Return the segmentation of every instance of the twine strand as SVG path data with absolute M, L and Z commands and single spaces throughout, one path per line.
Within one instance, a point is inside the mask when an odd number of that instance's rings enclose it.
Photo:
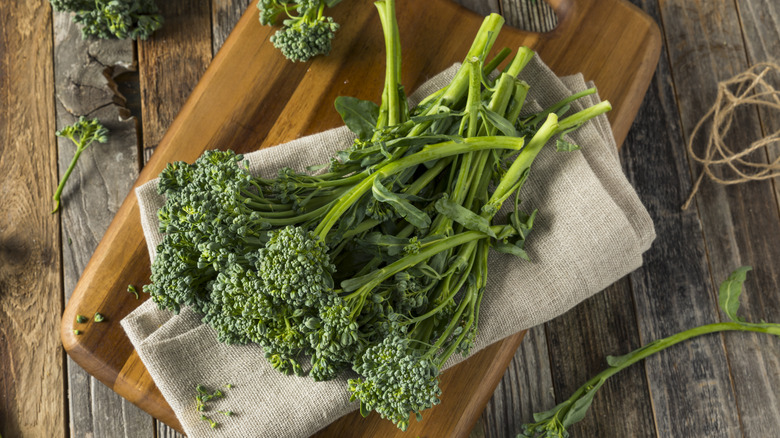
M 725 138 L 732 126 L 737 108 L 748 105 L 774 110 L 780 112 L 780 91 L 773 87 L 767 77 L 775 76 L 772 80 L 780 83 L 780 65 L 766 62 L 757 64 L 749 69 L 725 81 L 719 82 L 716 101 L 710 109 L 695 126 L 690 136 L 687 146 L 689 156 L 702 165 L 702 171 L 697 178 L 690 194 L 682 209 L 687 210 L 698 191 L 705 176 L 718 184 L 731 185 L 751 181 L 765 180 L 780 176 L 780 156 L 771 162 L 747 160 L 747 156 L 760 149 L 767 148 L 776 143 L 780 144 L 780 130 L 768 134 L 754 141 L 741 150 L 731 147 L 725 143 Z M 698 155 L 693 148 L 695 138 L 706 122 L 711 119 L 712 123 L 709 129 L 707 142 L 703 155 Z M 732 174 L 728 177 L 716 175 L 714 167 L 726 169 L 722 174 Z

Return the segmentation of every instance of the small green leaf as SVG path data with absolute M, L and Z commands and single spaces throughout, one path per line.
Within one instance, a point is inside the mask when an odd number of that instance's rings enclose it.
M 430 217 L 423 211 L 415 207 L 409 202 L 389 190 L 376 178 L 372 189 L 374 197 L 377 201 L 387 203 L 402 217 L 414 226 L 420 229 L 427 229 L 431 223 Z
M 477 231 L 484 233 L 491 237 L 496 238 L 494 231 L 490 227 L 490 221 L 486 218 L 477 214 L 472 211 L 449 199 L 446 195 L 441 198 L 435 203 L 435 207 L 438 212 L 449 219 L 462 225 L 468 230 Z
M 366 140 L 370 139 L 374 132 L 379 114 L 379 106 L 373 102 L 359 99 L 348 96 L 340 96 L 336 98 L 334 105 L 341 116 L 346 126 L 357 135 L 362 140 Z
M 749 266 L 743 266 L 734 271 L 720 286 L 719 297 L 719 304 L 721 308 L 732 321 L 737 322 L 744 322 L 743 318 L 737 316 L 737 312 L 739 308 L 739 298 L 742 292 L 742 286 L 746 279 L 746 274 L 753 268 Z
M 571 404 L 571 400 L 567 400 L 557 405 L 553 408 L 544 412 L 534 413 L 533 416 L 535 422 L 539 422 L 547 420 L 551 418 L 564 408 Z
M 518 246 L 514 244 L 510 243 L 499 242 L 493 246 L 496 251 L 517 256 L 525 260 L 530 261 L 530 258 L 525 250 Z
M 105 321 L 105 316 L 99 313 L 95 313 L 94 317 L 94 321 L 97 322 L 101 322 Z
M 569 152 L 579 150 L 581 149 L 581 147 L 573 143 L 567 141 L 562 138 L 558 138 L 556 141 L 556 150 L 560 152 Z
M 518 210 L 517 210 L 509 215 L 510 222 L 515 229 L 519 234 L 521 239 L 524 240 L 526 239 L 532 230 L 536 214 L 537 214 L 538 210 L 534 210 L 530 216 Z
M 480 112 L 488 124 L 495 128 L 499 131 L 506 136 L 515 137 L 519 136 L 512 123 L 505 118 L 499 114 L 484 107 L 480 111 Z
M 371 411 L 361 400 L 360 405 L 360 412 L 361 416 L 365 418 L 366 417 L 370 414 Z
M 76 322 L 81 324 L 82 323 L 86 323 L 88 320 L 88 318 L 82 315 L 77 315 L 76 318 Z
M 306 171 L 310 173 L 314 173 L 327 168 L 328 166 L 329 168 L 329 164 L 320 164 L 316 165 L 306 166 Z
M 570 409 L 566 414 L 562 421 L 562 424 L 565 429 L 574 424 L 584 419 L 596 393 L 600 387 L 604 384 L 605 380 L 603 377 L 596 385 L 590 388 L 579 398 L 575 401 Z

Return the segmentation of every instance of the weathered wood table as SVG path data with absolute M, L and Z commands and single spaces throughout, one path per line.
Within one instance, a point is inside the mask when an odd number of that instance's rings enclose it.
M 84 41 L 65 14 L 52 13 L 46 0 L 11 0 L 0 3 L 0 261 L 0 434 L 6 438 L 19 436 L 138 437 L 178 435 L 96 381 L 64 355 L 58 335 L 61 311 L 93 250 L 140 169 L 245 8 L 249 0 L 160 0 L 167 24 L 152 40 L 137 43 Z M 644 343 L 693 326 L 725 319 L 718 310 L 716 286 L 737 266 L 752 265 L 742 311 L 750 321 L 780 321 L 780 180 L 723 187 L 706 181 L 690 210 L 680 209 L 701 169 L 689 159 L 684 147 L 694 127 L 715 99 L 716 84 L 761 61 L 780 61 L 780 6 L 776 0 L 751 0 L 692 2 L 688 0 L 633 0 L 661 26 L 665 44 L 653 83 L 620 154 L 626 173 L 655 220 L 658 237 L 641 268 L 563 316 L 529 332 L 471 436 L 513 437 L 532 413 L 551 408 L 604 366 L 605 355 L 625 353 Z M 602 388 L 585 420 L 572 429 L 572 436 L 777 437 L 780 424 L 780 340 L 764 336 L 732 333 L 697 339 L 675 347 L 623 372 Z M 113 132 L 111 141 L 85 152 L 65 191 L 61 215 L 49 215 L 53 192 L 75 149 L 53 133 L 80 115 L 101 118 Z M 481 13 L 501 11 L 510 23 L 538 30 L 555 24 L 547 5 L 520 0 L 459 0 L 464 5 Z M 744 110 L 728 138 L 743 143 L 780 128 L 780 115 Z M 780 154 L 780 145 L 759 159 L 772 160 Z

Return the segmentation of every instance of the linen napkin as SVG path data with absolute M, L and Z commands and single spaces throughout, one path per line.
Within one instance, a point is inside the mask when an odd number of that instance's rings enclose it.
M 532 173 L 521 192 L 525 212 L 539 209 L 526 249 L 532 261 L 528 262 L 507 254 L 491 253 L 489 278 L 480 311 L 478 333 L 472 353 L 514 333 L 552 319 L 640 266 L 642 253 L 648 249 L 655 236 L 651 219 L 623 174 L 607 118 L 601 115 L 568 136 L 570 141 L 583 147 L 579 152 L 556 152 L 554 145 L 547 145 L 533 164 Z M 284 376 L 273 369 L 264 359 L 262 349 L 255 345 L 236 346 L 219 343 L 213 330 L 200 322 L 200 316 L 186 308 L 178 315 L 158 309 L 150 299 L 123 320 L 122 325 L 159 389 L 175 412 L 186 433 L 192 437 L 297 437 L 310 435 L 341 416 L 358 408 L 358 402 L 350 403 L 346 374 L 329 382 L 315 382 L 308 377 Z M 349 146 L 354 136 L 343 127 L 246 155 L 252 174 L 274 177 L 278 169 L 285 166 L 300 170 L 321 162 L 335 151 Z M 537 111 L 589 86 L 581 75 L 559 78 L 535 56 L 520 76 L 531 85 L 527 106 L 529 111 Z M 145 236 L 152 260 L 162 237 L 158 230 L 156 211 L 164 203 L 153 181 L 136 189 Z M 220 425 L 212 430 L 194 408 L 195 387 L 198 383 L 214 389 L 221 387 L 226 396 L 213 404 L 215 410 L 231 410 L 236 416 L 211 415 Z M 446 84 L 457 72 L 457 64 L 426 82 L 409 100 L 413 102 Z M 600 101 L 594 94 L 572 104 L 575 111 Z M 444 367 L 451 366 L 465 358 L 453 356 Z M 444 393 L 442 397 L 458 396 Z

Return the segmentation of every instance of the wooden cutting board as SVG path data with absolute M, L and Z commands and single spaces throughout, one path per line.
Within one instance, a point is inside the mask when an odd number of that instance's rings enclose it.
M 369 4 L 351 8 L 352 1 L 339 4 L 332 13 L 341 26 L 331 54 L 303 64 L 287 62 L 267 40 L 275 29 L 259 25 L 254 1 L 205 73 L 139 177 L 136 186 L 156 177 L 169 161 L 194 161 L 204 150 L 217 148 L 248 152 L 341 125 L 332 103 L 337 96 L 346 95 L 379 101 L 384 73 L 384 47 L 377 13 Z M 140 301 L 126 291 L 129 284 L 139 287 L 148 282 L 150 272 L 148 255 L 140 223 L 137 200 L 132 192 L 125 200 L 87 266 L 65 310 L 60 334 L 66 351 L 82 367 L 125 398 L 176 429 L 182 429 L 119 325 L 119 321 L 149 297 L 142 294 Z M 598 86 L 601 96 L 611 101 L 614 108 L 609 116 L 618 145 L 625 139 L 654 71 L 661 48 L 660 32 L 650 18 L 623 0 L 550 0 L 560 19 L 555 31 L 537 35 L 505 27 L 495 47 L 531 46 L 559 76 L 581 72 Z M 399 0 L 397 10 L 403 50 L 403 83 L 408 91 L 464 56 L 483 18 L 447 0 Z M 442 375 L 443 403 L 426 413 L 423 423 L 413 422 L 405 436 L 467 436 L 508 365 L 523 336 L 519 334 L 500 341 Z M 395 427 L 373 415 L 364 420 L 356 412 L 335 422 L 316 436 L 391 436 L 400 434 Z M 91 315 L 98 311 L 108 317 L 105 323 L 91 325 L 79 336 L 73 334 L 73 322 L 77 314 Z

